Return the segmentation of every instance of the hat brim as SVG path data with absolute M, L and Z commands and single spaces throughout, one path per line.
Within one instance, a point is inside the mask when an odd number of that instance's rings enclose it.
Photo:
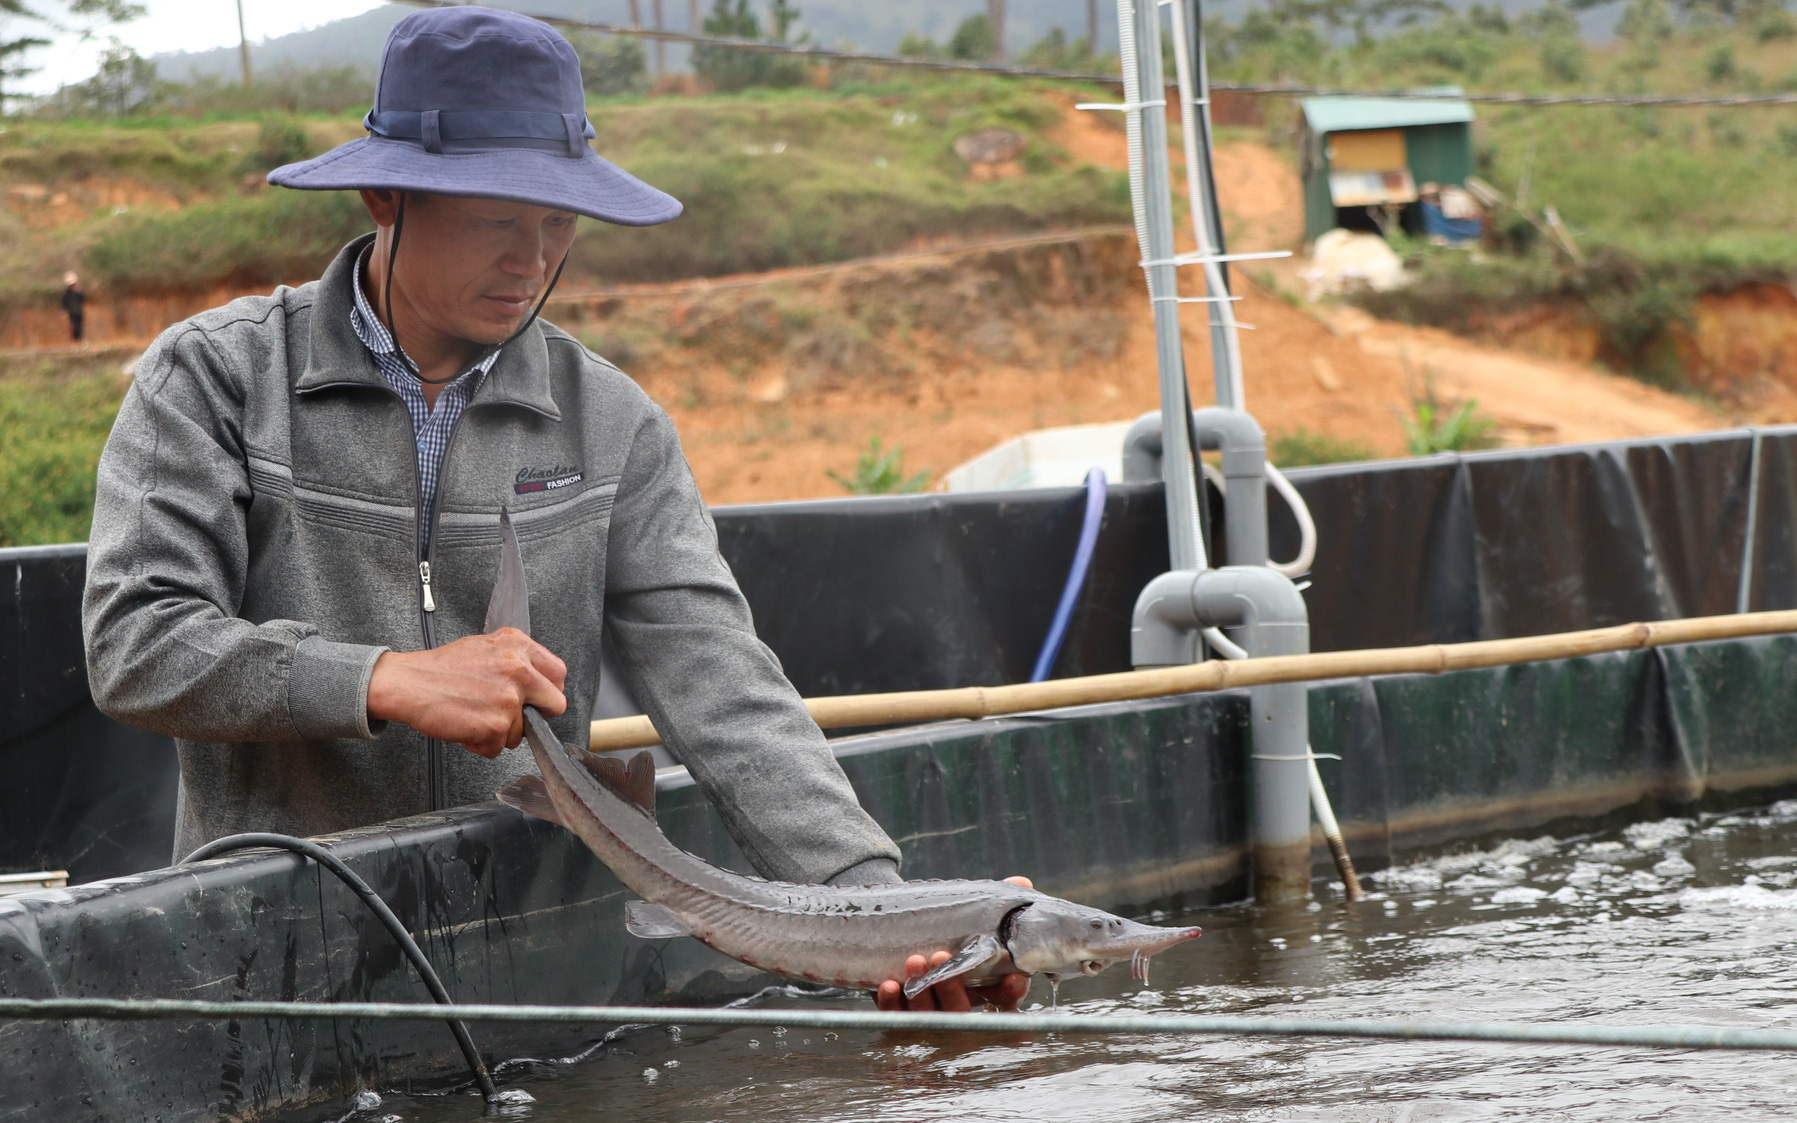
M 303 190 L 405 190 L 456 196 L 500 199 L 571 211 L 620 226 L 647 226 L 670 221 L 682 213 L 682 203 L 590 151 L 578 158 L 527 148 L 458 153 L 432 153 L 413 143 L 365 136 L 314 158 L 275 169 L 266 178 L 273 185 Z

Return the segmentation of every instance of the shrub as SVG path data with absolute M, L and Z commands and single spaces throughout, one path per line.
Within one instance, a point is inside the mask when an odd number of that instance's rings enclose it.
M 868 451 L 862 454 L 853 473 L 846 477 L 832 470 L 825 472 L 829 477 L 850 492 L 857 495 L 909 494 L 922 491 L 929 483 L 930 472 L 925 469 L 908 478 L 903 475 L 901 447 L 895 446 L 888 452 L 883 452 L 881 438 L 877 435 L 870 438 Z
M 947 52 L 951 58 L 964 60 L 983 61 L 993 57 L 997 43 L 991 24 L 984 14 L 976 14 L 965 19 L 958 25 L 947 45 Z
M 1466 451 L 1490 447 L 1494 443 L 1490 433 L 1495 427 L 1495 421 L 1478 413 L 1476 400 L 1469 400 L 1450 411 L 1435 400 L 1432 392 L 1413 403 L 1413 417 L 1401 419 L 1411 454 L 1420 456 L 1444 452 Z
M 308 158 L 313 154 L 313 146 L 304 128 L 289 120 L 266 120 L 259 126 L 256 146 L 244 156 L 237 169 L 242 174 L 268 171 L 280 166 Z
M 649 88 L 645 50 L 638 40 L 622 37 L 610 37 L 576 32 L 568 35 L 569 42 L 574 47 L 579 60 L 583 84 L 588 94 L 595 97 L 607 97 L 644 92 Z
M 693 73 L 719 91 L 730 92 L 756 86 L 791 87 L 805 83 L 808 71 L 803 61 L 792 57 L 716 46 L 696 46 L 692 55 Z M 712 12 L 703 22 L 703 31 L 707 35 L 757 40 L 763 38 L 762 25 L 746 0 L 715 0 Z M 800 13 L 786 0 L 770 0 L 771 40 L 785 42 L 791 25 Z

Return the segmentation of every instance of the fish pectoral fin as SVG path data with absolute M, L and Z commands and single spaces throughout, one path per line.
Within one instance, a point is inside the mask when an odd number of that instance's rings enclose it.
M 559 812 L 554 805 L 543 779 L 536 775 L 527 775 L 518 778 L 494 793 L 500 801 L 525 814 L 559 825 L 565 825 Z
M 967 938 L 951 958 L 920 976 L 904 981 L 903 992 L 906 998 L 912 998 L 926 989 L 948 979 L 966 974 L 995 956 L 1003 949 L 993 934 L 981 934 Z
M 640 938 L 649 939 L 668 939 L 692 935 L 688 925 L 663 906 L 642 900 L 634 900 L 627 903 L 625 909 L 625 925 L 628 932 Z
M 653 754 L 647 750 L 640 751 L 626 760 L 569 747 L 576 757 L 599 782 L 644 813 L 652 820 L 656 818 L 656 792 Z

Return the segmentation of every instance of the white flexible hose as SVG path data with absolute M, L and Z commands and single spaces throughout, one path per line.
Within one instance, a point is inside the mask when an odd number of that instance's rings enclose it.
M 1317 529 L 1307 505 L 1298 491 L 1278 468 L 1269 462 L 1265 466 L 1268 480 L 1286 502 L 1298 526 L 1300 537 L 1299 551 L 1295 559 L 1287 563 L 1269 562 L 1269 567 L 1289 578 L 1294 578 L 1309 571 L 1314 561 L 1317 543 Z
M 1268 567 L 1289 578 L 1295 578 L 1309 571 L 1314 562 L 1317 543 L 1317 529 L 1307 505 L 1301 495 L 1278 468 L 1268 461 L 1265 466 L 1267 477 L 1274 489 L 1284 499 L 1298 526 L 1300 537 L 1298 554 L 1292 561 L 1282 563 L 1269 560 Z M 1227 480 L 1219 469 L 1207 461 L 1201 461 L 1205 478 L 1215 485 L 1221 494 L 1227 497 Z

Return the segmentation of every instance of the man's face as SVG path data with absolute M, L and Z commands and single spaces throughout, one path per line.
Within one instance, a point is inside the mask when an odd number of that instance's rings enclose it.
M 568 250 L 575 233 L 576 216 L 571 212 L 507 201 L 434 195 L 408 198 L 393 281 L 393 302 L 423 327 L 443 335 L 485 345 L 502 342 L 518 328 Z M 365 192 L 371 211 L 390 210 L 398 203 L 395 193 Z

